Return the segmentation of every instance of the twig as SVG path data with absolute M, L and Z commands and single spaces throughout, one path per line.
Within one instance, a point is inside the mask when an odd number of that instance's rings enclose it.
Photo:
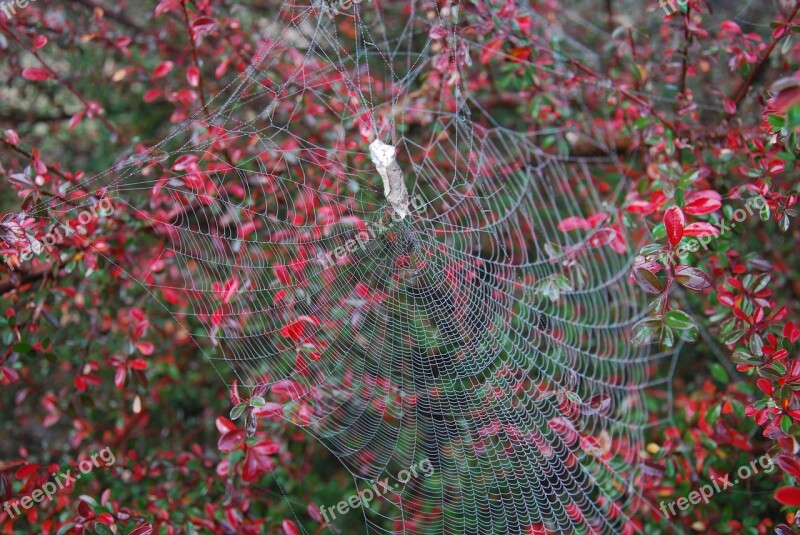
M 689 30 L 689 19 L 691 12 L 691 7 L 688 7 L 685 14 L 683 15 L 684 37 L 684 41 L 679 53 L 682 57 L 682 63 L 681 74 L 679 84 L 679 95 L 678 106 L 680 107 L 686 92 L 688 65 L 688 54 L 691 41 L 691 34 Z
M 789 289 L 792 291 L 793 301 L 800 302 L 800 279 L 787 276 Z M 793 265 L 787 261 L 781 252 L 777 247 L 773 246 L 770 252 L 778 262 L 787 267 Z M 773 244 L 771 239 L 763 229 L 759 228 L 757 231 L 760 238 L 764 244 Z
M 777 37 L 773 37 L 770 43 L 759 61 L 750 73 L 748 77 L 738 88 L 731 100 L 735 103 L 738 110 L 740 104 L 746 95 L 755 80 L 765 66 L 767 60 L 781 39 L 785 36 L 789 34 L 789 31 Z M 800 10 L 800 0 L 798 0 L 788 18 L 785 24 L 790 24 L 797 15 Z
M 38 51 L 33 49 L 23 42 L 15 32 L 6 28 L 6 33 L 24 49 L 33 55 L 46 70 L 53 76 L 55 80 L 62 84 L 68 90 L 84 105 L 85 111 L 91 109 L 89 102 L 73 87 L 71 83 L 60 77 L 58 73 L 41 57 Z M 98 112 L 97 117 L 106 128 L 118 139 L 122 139 L 121 132 L 106 118 Z
M 82 5 L 92 10 L 101 9 L 107 18 L 115 21 L 124 26 L 126 26 L 140 34 L 146 34 L 147 30 L 121 13 L 109 9 L 93 0 L 75 0 L 75 3 Z
M 204 113 L 207 119 L 211 119 L 210 118 L 205 95 L 202 72 L 200 68 L 200 63 L 198 58 L 196 46 L 188 12 L 186 5 L 186 0 L 182 0 L 181 5 L 187 30 L 189 34 L 190 40 L 193 63 L 198 71 L 198 84 L 199 94 Z
M 644 107 L 663 125 L 674 133 L 676 137 L 680 137 L 679 129 L 676 124 L 673 123 L 663 116 L 655 109 L 653 105 L 648 103 L 636 95 L 621 87 L 618 86 L 613 88 L 629 99 Z M 603 80 L 603 77 L 598 73 L 576 60 L 570 60 L 570 63 L 583 72 L 599 80 Z

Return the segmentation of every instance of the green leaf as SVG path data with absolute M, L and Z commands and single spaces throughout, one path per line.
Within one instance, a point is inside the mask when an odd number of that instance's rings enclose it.
M 785 56 L 786 55 L 787 55 L 794 45 L 795 43 L 794 39 L 792 39 L 789 35 L 784 41 L 782 44 L 781 50 L 781 54 Z
M 723 343 L 726 345 L 733 345 L 744 336 L 745 332 L 744 330 L 736 330 L 729 333 L 723 338 Z
M 742 364 L 751 365 L 757 366 L 763 364 L 763 361 L 759 358 L 744 351 L 735 351 L 732 356 L 734 362 L 738 364 Z
M 646 318 L 641 320 L 635 324 L 632 330 L 632 339 L 631 341 L 634 346 L 640 346 L 650 342 L 654 334 L 656 329 L 660 324 L 660 317 L 655 322 L 653 318 Z
M 776 381 L 782 379 L 783 375 L 777 372 L 773 367 L 769 366 L 765 366 L 758 369 L 758 373 L 763 377 L 772 380 Z
M 674 477 L 675 473 L 675 466 L 673 461 L 670 457 L 666 460 L 665 467 L 665 472 L 664 472 L 667 477 L 670 478 Z
M 740 402 L 736 400 L 731 400 L 731 405 L 734 413 L 737 417 L 741 419 L 745 418 L 745 410 L 744 405 Z
M 711 406 L 705 415 L 705 419 L 707 423 L 713 426 L 718 420 L 721 413 L 721 404 L 718 403 Z
M 770 124 L 777 129 L 782 129 L 785 124 L 785 120 L 783 117 L 775 115 L 769 115 L 767 119 Z
M 787 415 L 783 415 L 781 419 L 780 426 L 781 430 L 785 433 L 788 434 L 792 424 L 792 419 Z
M 675 202 L 676 205 L 682 208 L 684 207 L 684 194 L 683 189 L 677 189 L 674 196 Z
M 699 335 L 697 327 L 691 327 L 693 328 L 678 331 L 678 335 L 681 340 L 691 343 L 697 341 Z
M 15 351 L 22 354 L 29 354 L 33 352 L 33 347 L 29 344 L 25 342 L 20 342 L 14 346 L 14 351 Z
M 668 312 L 665 316 L 665 324 L 673 328 L 680 330 L 687 330 L 696 326 L 694 320 L 689 315 L 682 311 L 676 310 Z
M 57 531 L 56 535 L 63 535 L 70 531 L 74 526 L 74 523 L 68 523 L 61 526 L 61 528 Z
M 232 409 L 230 413 L 230 419 L 234 421 L 241 417 L 244 412 L 248 408 L 248 404 L 244 402 L 241 402 Z
M 771 280 L 771 276 L 767 273 L 765 273 L 758 276 L 755 280 L 753 284 L 752 292 L 756 293 L 766 288 L 769 284 Z
M 87 495 L 83 495 L 79 496 L 79 501 L 83 501 L 89 505 L 93 508 L 96 508 L 98 505 L 97 501 L 92 497 Z
M 768 204 L 764 202 L 759 212 L 761 220 L 764 222 L 768 222 L 770 219 L 771 215 L 771 211 Z
M 253 396 L 250 400 L 250 406 L 255 407 L 261 407 L 265 405 L 266 404 L 266 400 L 261 396 Z
M 786 125 L 787 129 L 794 131 L 800 124 L 800 106 L 795 105 L 789 108 L 787 112 L 787 121 Z
M 675 338 L 674 331 L 666 325 L 662 327 L 660 341 L 660 346 L 663 348 L 670 348 L 674 347 Z
M 729 383 L 730 379 L 724 367 L 718 363 L 712 363 L 710 366 L 711 373 L 714 379 L 723 384 Z
M 781 216 L 778 223 L 779 228 L 782 232 L 786 232 L 789 228 L 790 224 L 790 219 L 785 213 L 781 215 Z
M 755 333 L 751 338 L 749 344 L 750 351 L 756 356 L 760 356 L 763 354 L 762 350 L 764 345 L 761 336 Z
M 100 535 L 114 535 L 113 531 L 106 525 L 99 522 L 95 522 L 94 528 L 95 534 Z

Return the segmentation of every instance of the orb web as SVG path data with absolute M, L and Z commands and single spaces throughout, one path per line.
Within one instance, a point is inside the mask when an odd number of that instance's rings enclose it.
M 267 389 L 267 395 L 287 400 L 283 415 L 321 441 L 352 473 L 360 489 L 388 476 L 390 489 L 378 507 L 363 513 L 366 531 L 380 533 L 635 533 L 631 515 L 640 506 L 644 431 L 650 425 L 644 393 L 669 381 L 654 372 L 674 357 L 631 346 L 629 329 L 646 312 L 646 302 L 627 280 L 634 249 L 619 210 L 620 191 L 599 191 L 594 173 L 625 175 L 624 168 L 607 146 L 608 132 L 596 132 L 599 158 L 568 156 L 570 130 L 540 129 L 514 112 L 487 111 L 497 96 L 491 86 L 502 56 L 489 37 L 462 32 L 464 23 L 508 25 L 508 31 L 525 34 L 497 8 L 413 1 L 354 3 L 351 10 L 331 13 L 332 5 L 265 2 L 274 13 L 248 71 L 159 145 L 94 179 L 170 240 L 159 259 L 165 267 L 147 271 L 140 281 L 186 327 L 212 362 L 228 365 L 230 383 Z M 568 59 L 578 56 L 591 65 L 596 59 L 586 47 L 554 29 L 526 36 L 535 55 L 516 58 L 516 64 L 536 71 L 538 79 L 559 78 L 548 98 L 592 119 L 585 100 L 603 89 L 573 82 Z M 368 146 L 377 139 L 393 147 L 410 198 L 409 215 L 400 218 L 388 199 Z M 400 482 L 397 472 L 428 459 L 434 473 Z M 508 2 L 520 16 L 542 24 L 540 12 Z M 584 222 L 566 231 L 567 218 Z

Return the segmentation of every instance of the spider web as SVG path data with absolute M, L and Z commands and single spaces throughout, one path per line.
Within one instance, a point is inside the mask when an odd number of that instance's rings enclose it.
M 159 145 L 96 179 L 114 197 L 171 238 L 160 259 L 170 268 L 150 273 L 140 281 L 192 334 L 212 362 L 226 364 L 238 385 L 267 388 L 273 398 L 286 401 L 285 416 L 320 440 L 351 472 L 361 488 L 382 477 L 390 477 L 388 498 L 364 516 L 367 531 L 393 533 L 628 533 L 638 531 L 630 516 L 642 506 L 643 436 L 650 424 L 644 392 L 669 383 L 670 373 L 654 373 L 672 362 L 673 354 L 658 354 L 630 345 L 630 328 L 646 312 L 646 301 L 627 281 L 635 244 L 629 244 L 618 204 L 626 182 L 620 178 L 618 191 L 600 191 L 592 177 L 598 172 L 625 177 L 623 166 L 607 147 L 609 132 L 594 132 L 599 158 L 569 156 L 569 129 L 541 128 L 511 112 L 488 113 L 500 52 L 492 58 L 490 38 L 460 31 L 466 21 L 488 20 L 525 34 L 502 14 L 509 5 L 544 29 L 547 21 L 537 10 L 509 3 L 486 12 L 474 6 L 406 0 L 355 4 L 351 10 L 329 16 L 329 5 L 265 2 L 264 11 L 274 14 L 248 71 Z M 537 71 L 531 86 L 556 78 L 558 89 L 545 100 L 593 123 L 586 100 L 604 89 L 572 81 L 569 57 L 597 63 L 594 53 L 555 27 L 529 36 L 537 57 L 517 58 L 517 64 Z M 409 217 L 395 218 L 367 148 L 375 138 L 394 146 L 413 205 Z M 435 473 L 401 483 L 393 474 L 428 459 Z M 593 227 L 565 233 L 558 224 L 568 217 L 585 218 Z

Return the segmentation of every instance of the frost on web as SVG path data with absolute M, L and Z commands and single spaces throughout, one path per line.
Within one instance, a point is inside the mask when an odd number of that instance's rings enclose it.
M 534 11 L 511 3 L 491 10 L 474 3 L 443 5 L 428 1 L 359 2 L 333 17 L 307 4 L 266 2 L 260 15 L 270 18 L 251 68 L 237 82 L 209 102 L 209 119 L 199 114 L 146 155 L 98 179 L 120 201 L 135 207 L 154 204 L 162 216 L 149 222 L 172 239 L 159 267 L 143 273 L 141 281 L 166 307 L 191 311 L 177 316 L 215 364 L 226 363 L 238 385 L 268 386 L 267 396 L 288 401 L 284 415 L 319 439 L 351 471 L 359 486 L 389 476 L 392 492 L 364 518 L 367 531 L 397 533 L 635 533 L 630 515 L 641 506 L 643 432 L 650 423 L 642 394 L 659 383 L 654 371 L 672 357 L 632 348 L 629 329 L 645 313 L 645 302 L 627 281 L 633 249 L 618 210 L 619 192 L 597 190 L 594 173 L 625 175 L 623 167 L 605 148 L 608 133 L 582 132 L 586 139 L 598 137 L 596 159 L 567 156 L 575 133 L 557 129 L 537 130 L 535 118 L 544 109 L 567 109 L 592 125 L 586 101 L 605 90 L 572 82 L 568 58 L 596 61 L 589 49 Z M 520 87 L 505 89 L 523 102 L 498 102 L 492 83 L 509 62 L 499 62 L 493 36 L 503 30 L 530 52 L 514 60 L 536 76 L 519 74 Z M 436 473 L 401 483 L 393 475 L 428 458 Z M 220 161 L 209 157 L 211 144 L 237 148 Z M 562 231 L 560 225 L 567 217 L 583 223 L 577 231 Z M 537 95 L 538 85 L 557 88 L 557 93 Z M 532 20 L 544 31 L 524 32 Z

